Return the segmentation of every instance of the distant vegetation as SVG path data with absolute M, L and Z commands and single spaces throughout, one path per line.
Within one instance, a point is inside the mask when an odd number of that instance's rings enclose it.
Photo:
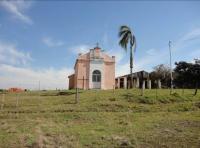
M 195 95 L 197 94 L 197 91 L 200 86 L 200 64 L 196 62 L 195 64 L 191 63 L 183 62 L 179 62 L 177 63 L 176 64 L 175 71 L 174 69 L 176 76 L 175 74 L 175 79 L 174 81 L 177 87 L 182 88 L 195 88 L 194 96 Z
M 155 88 L 157 87 L 157 80 L 160 79 L 161 81 L 162 87 L 165 88 L 170 88 L 170 69 L 167 65 L 161 64 L 159 65 L 158 65 L 154 67 L 152 72 L 150 74 L 150 78 L 152 82 L 152 87 Z
M 175 63 L 176 67 L 174 68 L 173 77 L 173 83 L 175 88 L 183 88 L 181 89 L 188 88 L 192 89 L 191 88 L 195 89 L 194 93 L 192 94 L 196 95 L 197 93 L 198 88 L 200 88 L 200 65 L 198 62 L 194 63 L 189 63 L 182 61 L 181 62 L 177 62 Z M 161 64 L 155 67 L 154 68 L 153 72 L 150 73 L 150 77 L 152 81 L 152 84 L 154 88 L 157 87 L 156 80 L 160 79 L 162 83 L 162 87 L 165 88 L 169 88 L 170 86 L 170 70 L 168 66 Z

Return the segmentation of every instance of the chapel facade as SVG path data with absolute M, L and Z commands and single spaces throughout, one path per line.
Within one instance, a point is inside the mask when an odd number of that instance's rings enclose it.
M 113 56 L 111 57 L 105 53 L 104 52 L 101 48 L 97 46 L 96 48 L 90 49 L 88 53 L 84 54 L 79 54 L 77 59 L 76 60 L 74 68 L 74 74 L 68 76 L 69 80 L 69 89 L 79 88 L 80 89 L 105 89 L 103 90 L 109 89 L 113 89 L 115 86 L 115 57 Z

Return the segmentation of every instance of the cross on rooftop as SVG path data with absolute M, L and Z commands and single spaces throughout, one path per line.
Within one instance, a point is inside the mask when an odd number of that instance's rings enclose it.
M 98 49 L 99 47 L 99 43 L 97 41 L 96 46 Z

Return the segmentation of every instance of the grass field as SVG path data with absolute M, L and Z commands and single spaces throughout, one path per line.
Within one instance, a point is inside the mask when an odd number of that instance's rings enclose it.
M 71 148 L 88 147 L 103 147 L 107 148 L 118 147 L 130 147 L 147 148 L 166 147 L 174 148 L 178 147 L 187 148 L 200 148 L 200 94 L 193 96 L 193 90 L 185 90 L 183 95 L 181 90 L 175 90 L 174 95 L 169 95 L 169 90 L 158 90 L 156 96 L 156 90 L 145 90 L 144 96 L 140 96 L 140 90 L 135 89 L 131 90 L 117 90 L 101 91 L 90 90 L 80 92 L 80 100 L 78 104 L 74 104 L 75 91 L 68 91 L 60 92 L 56 91 L 26 92 L 17 94 L 11 93 L 6 94 L 3 108 L 0 113 L 0 148 L 35 147 L 33 148 L 42 147 L 67 147 Z M 2 100 L 2 93 L 0 96 L 0 103 Z M 18 98 L 18 106 L 17 103 L 17 96 Z

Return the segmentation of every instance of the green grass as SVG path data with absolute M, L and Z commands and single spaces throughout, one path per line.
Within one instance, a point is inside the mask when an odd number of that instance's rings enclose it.
M 200 147 L 200 94 L 193 96 L 193 90 L 185 90 L 183 95 L 181 90 L 175 90 L 173 95 L 169 95 L 169 89 L 158 90 L 156 96 L 156 90 L 145 90 L 144 96 L 141 96 L 141 90 L 136 89 L 128 90 L 119 89 L 114 91 L 110 90 L 107 91 L 99 90 L 80 91 L 80 99 L 78 104 L 74 104 L 75 90 L 60 92 L 56 91 L 26 92 L 18 94 L 12 93 L 6 94 L 3 109 L 0 113 L 0 147 L 4 148 L 29 147 L 91 147 L 110 147 L 136 147 L 140 148 L 153 147 L 173 147 Z M 16 101 L 17 95 L 19 98 L 18 106 L 16 106 Z M 0 104 L 2 97 L 0 93 Z

